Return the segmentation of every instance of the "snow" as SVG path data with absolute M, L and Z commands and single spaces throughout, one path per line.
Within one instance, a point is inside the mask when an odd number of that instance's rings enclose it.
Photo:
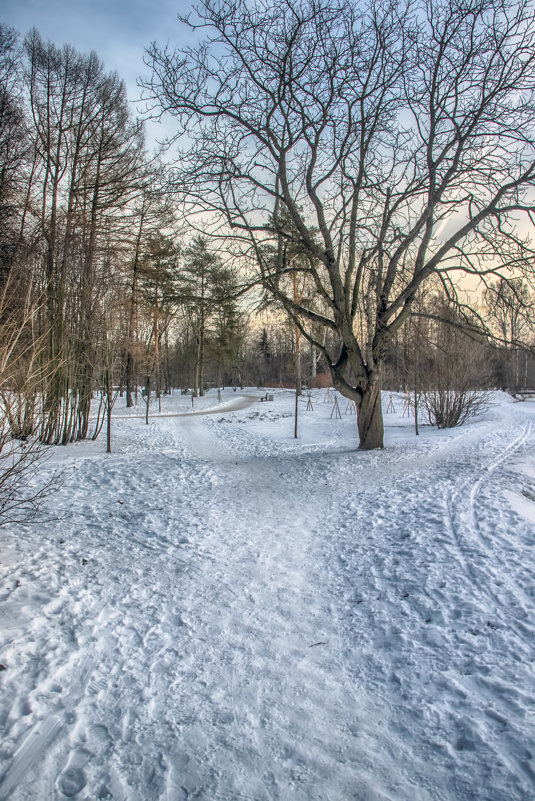
M 46 504 L 47 523 L 3 527 L 0 552 L 1 700 L 0 801 L 96 801 L 469 801 L 523 801 L 535 797 L 534 573 L 535 467 L 533 460 L 535 402 L 515 403 L 496 392 L 488 409 L 458 429 L 439 431 L 423 425 L 417 438 L 399 396 L 392 397 L 396 413 L 386 414 L 385 450 L 358 452 L 354 416 L 341 398 L 339 420 L 324 390 L 312 391 L 313 410 L 300 403 L 299 439 L 293 439 L 293 395 L 276 389 L 274 402 L 259 403 L 260 391 L 226 392 L 220 405 L 213 390 L 191 408 L 191 398 L 175 395 L 144 425 L 144 407 L 115 412 L 112 454 L 105 454 L 105 438 L 56 449 L 40 472 L 63 469 L 62 487 Z

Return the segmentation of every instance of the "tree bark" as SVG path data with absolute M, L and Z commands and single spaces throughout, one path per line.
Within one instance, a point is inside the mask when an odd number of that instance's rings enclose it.
M 360 390 L 358 398 L 356 402 L 357 406 L 357 425 L 359 436 L 359 450 L 366 450 L 380 448 L 384 448 L 383 437 L 383 418 L 382 411 L 380 381 L 376 380 L 370 382 L 365 389 Z

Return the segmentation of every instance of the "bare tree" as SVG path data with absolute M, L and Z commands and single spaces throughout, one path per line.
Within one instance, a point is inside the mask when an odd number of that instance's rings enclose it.
M 419 0 L 415 2 L 359 4 L 344 0 L 299 0 L 291 5 L 281 0 L 201 0 L 196 16 L 183 21 L 204 36 L 202 43 L 174 51 L 151 46 L 147 56 L 153 75 L 144 85 L 154 113 L 176 116 L 179 154 L 173 181 L 189 216 L 203 214 L 205 230 L 212 220 L 214 233 L 227 236 L 236 260 L 259 264 L 261 284 L 283 304 L 303 334 L 324 354 L 337 388 L 357 405 L 360 448 L 382 447 L 381 372 L 389 340 L 408 317 L 419 286 L 437 274 L 450 297 L 457 298 L 457 277 L 467 275 L 485 282 L 513 269 L 533 278 L 533 250 L 519 223 L 523 216 L 530 226 L 535 172 L 535 37 L 533 0 Z M 283 288 L 282 275 L 302 271 L 312 279 L 328 312 L 321 314 Z M 286 265 L 271 254 L 284 238 L 309 254 L 306 266 Z M 315 323 L 334 332 L 331 349 L 314 332 Z
M 484 300 L 486 305 L 489 328 L 502 348 L 500 354 L 504 369 L 504 379 L 508 387 L 517 389 L 527 385 L 528 350 L 533 352 L 532 342 L 533 332 L 533 315 L 534 299 L 527 284 L 522 277 L 502 278 L 498 281 L 491 282 L 484 292 Z
M 141 126 L 130 118 L 124 85 L 115 73 L 107 74 L 95 53 L 83 56 L 67 45 L 61 49 L 43 41 L 34 29 L 25 40 L 27 67 L 26 79 L 34 156 L 30 199 L 34 217 L 38 218 L 42 247 L 42 270 L 46 299 L 46 326 L 48 333 L 48 360 L 56 364 L 46 392 L 48 418 L 43 430 L 44 440 L 58 444 L 87 436 L 91 401 L 98 349 L 96 339 L 102 328 L 103 306 L 116 252 L 115 241 L 129 202 L 138 190 L 138 181 L 145 158 Z
M 21 108 L 22 82 L 22 73 L 20 51 L 16 34 L 12 29 L 0 25 L 0 272 L 0 280 L 2 288 L 8 279 L 18 241 L 18 226 L 20 198 L 29 146 L 24 114 Z

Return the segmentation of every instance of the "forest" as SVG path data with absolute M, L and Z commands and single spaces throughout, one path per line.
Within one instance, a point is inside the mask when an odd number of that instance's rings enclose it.
M 143 120 L 134 117 L 120 75 L 107 73 L 98 55 L 44 41 L 35 29 L 23 38 L 5 25 L 0 31 L 0 377 L 4 446 L 13 440 L 60 445 L 97 435 L 116 402 L 148 405 L 177 389 L 197 395 L 218 386 L 313 386 L 333 384 L 357 405 L 361 448 L 382 447 L 382 424 L 375 400 L 381 389 L 402 390 L 424 399 L 438 392 L 468 396 L 493 386 L 518 391 L 534 385 L 533 251 L 529 235 L 516 222 L 524 212 L 529 224 L 534 170 L 533 33 L 523 25 L 529 8 L 517 4 L 514 19 L 507 4 L 490 18 L 485 3 L 470 16 L 457 4 L 431 4 L 427 26 L 434 41 L 428 67 L 408 36 L 416 23 L 408 14 L 395 20 L 387 3 L 375 15 L 357 14 L 354 4 L 303 3 L 294 11 L 208 1 L 200 6 L 198 23 L 211 31 L 204 45 L 181 51 L 147 50 L 153 77 L 143 87 L 156 112 L 176 120 L 178 147 L 185 136 L 188 149 L 150 151 L 145 142 Z M 415 116 L 391 136 L 388 121 L 410 111 Z M 389 46 L 394 40 L 406 46 L 402 59 L 392 58 Z M 456 231 L 440 241 L 438 234 L 460 218 Z M 412 81 L 411 92 L 395 102 L 402 84 Z M 324 92 L 334 80 L 342 87 L 329 98 Z M 461 417 L 437 420 L 438 425 L 457 425 Z M 252 59 L 260 64 L 259 77 L 251 80 Z M 481 45 L 467 50 L 467 33 Z M 315 76 L 308 89 L 302 74 Z M 524 102 L 509 103 L 514 91 Z

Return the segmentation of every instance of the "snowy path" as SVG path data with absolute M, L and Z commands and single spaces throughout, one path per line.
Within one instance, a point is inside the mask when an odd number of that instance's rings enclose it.
M 155 414 L 158 421 L 167 418 L 202 416 L 225 413 L 242 410 L 261 400 L 261 396 L 249 395 L 237 395 L 227 401 L 214 406 L 197 410 L 193 408 L 187 411 L 172 413 L 155 413 L 151 407 L 150 420 L 154 419 Z M 130 414 L 126 415 L 113 415 L 114 423 L 118 420 L 145 420 L 145 414 L 141 415 Z
M 206 547 L 211 557 L 203 577 L 202 599 L 196 598 L 190 613 L 191 630 L 195 631 L 193 663 L 211 666 L 208 673 L 215 686 L 203 688 L 208 676 L 203 672 L 199 689 L 190 697 L 188 718 L 198 727 L 199 696 L 209 715 L 202 734 L 210 733 L 208 748 L 218 747 L 208 759 L 213 777 L 204 783 L 203 798 L 287 799 L 330 798 L 333 776 L 338 773 L 336 785 L 344 797 L 352 797 L 355 775 L 348 748 L 346 699 L 348 690 L 345 675 L 337 659 L 339 647 L 313 529 L 317 507 L 311 504 L 307 510 L 295 508 L 295 492 L 300 489 L 301 477 L 286 460 L 267 460 L 221 448 L 216 457 L 221 467 L 202 515 L 206 523 Z M 204 457 L 213 449 L 213 441 L 199 426 L 188 430 L 193 451 Z M 278 490 L 282 482 L 287 487 L 283 495 Z
M 326 409 L 316 407 L 318 432 L 306 429 L 302 441 L 272 437 L 270 426 L 282 424 L 272 408 L 227 418 L 156 419 L 148 428 L 133 420 L 118 422 L 116 453 L 106 458 L 89 445 L 73 449 L 69 479 L 55 503 L 65 519 L 10 543 L 12 556 L 1 566 L 0 621 L 10 620 L 2 653 L 4 696 L 0 716 L 6 735 L 0 750 L 0 801 L 58 800 L 185 801 L 520 801 L 535 796 L 534 721 L 534 523 L 521 514 L 535 488 L 533 407 L 519 405 L 489 412 L 486 419 L 454 432 L 426 432 L 418 441 L 392 427 L 391 446 L 382 453 L 356 453 L 347 447 L 351 421 L 330 422 Z

